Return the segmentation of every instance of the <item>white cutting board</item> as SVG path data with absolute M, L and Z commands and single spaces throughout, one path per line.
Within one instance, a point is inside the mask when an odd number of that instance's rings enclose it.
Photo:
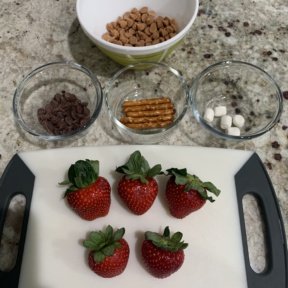
M 127 288 L 157 288 L 161 285 L 166 288 L 211 288 L 247 288 L 245 268 L 234 180 L 234 175 L 251 156 L 252 152 L 222 149 L 181 146 L 133 146 L 111 146 L 71 148 L 19 153 L 21 158 L 36 176 L 19 285 L 19 288 L 74 288 L 91 287 L 110 288 L 114 287 Z M 187 168 L 189 173 L 198 175 L 203 181 L 212 181 L 222 192 L 213 204 L 208 203 L 200 210 L 181 220 L 170 216 L 163 195 L 163 189 L 167 179 L 163 176 L 159 177 L 160 193 L 150 210 L 141 216 L 137 216 L 128 211 L 116 195 L 116 184 L 119 177 L 114 171 L 116 167 L 126 163 L 129 155 L 138 149 L 152 166 L 161 163 L 163 170 L 173 167 L 180 168 Z M 112 187 L 112 201 L 109 215 L 90 222 L 80 219 L 66 204 L 62 197 L 65 189 L 57 184 L 64 179 L 67 169 L 78 159 L 94 159 L 100 161 L 100 174 L 108 179 Z M 109 279 L 101 278 L 90 270 L 86 261 L 87 253 L 82 245 L 82 241 L 90 231 L 102 229 L 109 224 L 118 228 L 125 227 L 126 231 L 125 237 L 130 246 L 130 257 L 126 270 L 120 276 Z M 184 240 L 190 244 L 185 251 L 185 262 L 179 271 L 165 279 L 158 279 L 148 274 L 142 265 L 139 250 L 145 230 L 162 231 L 168 224 L 171 232 L 182 231 Z

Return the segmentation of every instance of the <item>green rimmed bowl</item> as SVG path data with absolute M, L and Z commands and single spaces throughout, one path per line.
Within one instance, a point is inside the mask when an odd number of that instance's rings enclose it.
M 116 62 L 122 65 L 128 65 L 142 62 L 160 62 L 166 58 L 181 42 L 190 29 L 196 18 L 199 4 L 199 0 L 183 0 L 179 1 L 163 0 L 140 0 L 135 3 L 135 0 L 111 0 L 101 1 L 97 0 L 93 1 L 89 0 L 77 0 L 76 9 L 79 22 L 84 32 L 97 46 L 103 53 Z M 146 6 L 150 9 L 155 11 L 158 15 L 167 16 L 176 20 L 179 26 L 179 32 L 172 38 L 162 43 L 143 47 L 130 47 L 117 45 L 109 42 L 102 39 L 102 35 L 106 32 L 106 25 L 133 8 L 139 8 Z

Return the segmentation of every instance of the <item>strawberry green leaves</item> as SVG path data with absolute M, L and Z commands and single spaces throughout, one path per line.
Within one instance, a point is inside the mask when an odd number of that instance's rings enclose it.
M 171 236 L 170 235 L 170 230 L 168 226 L 166 226 L 164 230 L 163 235 L 160 234 L 155 232 L 147 231 L 145 233 L 145 239 L 148 240 L 152 241 L 152 242 L 155 246 L 160 248 L 166 250 L 174 252 L 185 249 L 188 245 L 188 244 L 183 241 L 181 241 L 183 236 L 182 232 L 177 232 Z
M 99 161 L 97 160 L 91 160 L 85 159 L 87 160 L 79 160 L 75 162 L 75 163 L 71 165 L 68 171 L 68 179 L 58 184 L 63 185 L 70 185 L 66 192 L 67 193 L 74 191 L 80 188 L 84 188 L 88 186 L 96 181 L 99 175 Z
M 172 168 L 171 169 L 167 169 L 168 175 L 171 175 L 175 177 L 175 183 L 178 185 L 185 185 L 185 191 L 187 192 L 192 189 L 198 191 L 202 198 L 211 201 L 209 202 L 214 202 L 215 200 L 210 196 L 208 196 L 208 191 L 218 197 L 221 191 L 212 183 L 210 182 L 202 182 L 196 175 L 192 175 L 188 174 L 186 169 L 182 169 Z
M 103 231 L 94 231 L 90 233 L 87 239 L 83 241 L 83 246 L 87 248 L 92 251 L 93 251 L 94 255 L 94 259 L 96 263 L 101 263 L 107 256 L 111 256 L 114 254 L 115 250 L 116 249 L 121 247 L 121 243 L 118 241 L 124 236 L 125 232 L 125 228 L 120 228 L 115 231 L 114 232 L 112 227 L 109 224 L 106 229 Z
M 163 173 L 161 170 L 162 168 L 160 164 L 158 164 L 150 168 L 149 164 L 145 158 L 143 157 L 139 151 L 135 151 L 135 152 L 131 154 L 126 164 L 123 165 L 116 168 L 116 172 L 118 172 L 126 175 L 127 178 L 130 179 L 134 180 L 139 179 L 142 183 L 146 183 L 148 182 L 147 178 L 152 178 L 155 176 Z

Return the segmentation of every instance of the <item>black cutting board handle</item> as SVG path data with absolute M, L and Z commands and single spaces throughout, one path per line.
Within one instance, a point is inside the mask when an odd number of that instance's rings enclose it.
M 10 271 L 6 272 L 0 271 L 0 288 L 17 288 L 19 280 L 22 260 L 25 242 L 28 221 L 31 201 L 32 197 L 35 177 L 19 156 L 16 153 L 10 161 L 5 170 L 0 180 L 0 236 L 2 235 L 5 222 L 6 213 L 10 203 L 11 199 L 15 196 L 20 194 L 24 196 L 26 201 L 23 217 L 22 227 L 21 234 L 18 246 L 18 251 L 15 265 Z
M 283 222 L 280 210 L 276 196 L 268 174 L 258 155 L 255 152 L 238 172 L 235 176 L 235 180 L 241 228 L 243 244 L 243 248 L 246 270 L 248 288 L 269 288 L 273 287 L 278 288 L 288 288 L 287 278 L 288 272 L 287 263 L 288 259 L 287 254 L 287 245 Z M 243 197 L 248 194 L 250 194 L 256 197 L 260 205 L 261 212 L 263 213 L 264 223 L 266 227 L 265 237 L 268 255 L 267 259 L 268 264 L 264 271 L 260 273 L 254 272 L 250 265 L 248 247 L 246 234 L 243 208 L 242 201 Z

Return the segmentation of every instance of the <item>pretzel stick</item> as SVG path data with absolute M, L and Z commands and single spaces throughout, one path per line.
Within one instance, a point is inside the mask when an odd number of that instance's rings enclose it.
M 168 121 L 173 120 L 173 115 L 165 115 L 163 116 L 145 117 L 127 117 L 123 116 L 120 120 L 123 124 L 132 123 L 136 124 L 139 123 L 156 122 Z
M 165 110 L 158 110 L 146 111 L 128 112 L 127 111 L 126 116 L 131 117 L 148 117 L 162 115 L 173 115 L 175 113 L 174 109 L 169 109 Z
M 130 112 L 142 111 L 151 110 L 155 110 L 172 109 L 173 107 L 174 106 L 170 103 L 163 103 L 165 104 L 151 105 L 145 105 L 129 106 L 124 108 L 124 111 L 125 113 Z
M 130 128 L 137 129 L 147 129 L 158 128 L 162 128 L 172 123 L 172 121 L 167 121 L 163 122 L 156 122 L 140 123 L 128 123 L 124 125 L 128 127 Z
M 123 106 L 124 108 L 126 107 L 142 105 L 155 105 L 167 103 L 171 103 L 171 99 L 167 97 L 162 97 L 160 98 L 152 98 L 148 99 L 132 100 L 127 100 L 123 102 Z

